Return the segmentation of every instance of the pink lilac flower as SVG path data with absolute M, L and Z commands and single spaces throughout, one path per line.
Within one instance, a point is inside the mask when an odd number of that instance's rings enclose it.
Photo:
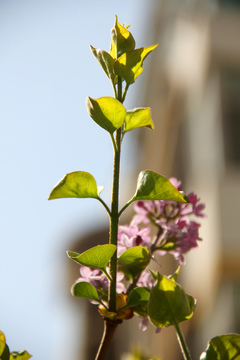
M 125 225 L 119 226 L 118 237 L 118 256 L 119 256 L 126 250 L 134 246 L 145 246 L 149 243 L 151 242 L 150 232 L 150 228 L 148 226 L 142 227 L 140 227 L 134 224 L 130 223 L 130 225 Z
M 85 281 L 91 283 L 96 289 L 101 291 L 107 293 L 108 289 L 109 281 L 106 275 L 99 269 L 92 269 L 88 267 L 84 266 L 80 266 L 80 273 L 81 277 L 76 281 L 78 282 Z M 117 293 L 126 292 L 126 288 L 123 282 L 122 281 L 124 277 L 124 274 L 118 271 L 117 276 L 117 283 L 116 285 Z

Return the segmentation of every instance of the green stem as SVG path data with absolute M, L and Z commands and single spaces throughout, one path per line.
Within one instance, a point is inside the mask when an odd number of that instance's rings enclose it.
M 120 216 L 124 211 L 134 200 L 134 199 L 129 200 L 131 201 L 127 201 L 129 202 L 125 204 L 119 212 L 119 218 Z
M 130 84 L 126 84 L 122 99 L 122 102 L 126 101 L 125 100 L 125 99 L 129 85 Z
M 109 243 L 117 246 L 118 228 L 119 214 L 118 210 L 119 202 L 119 188 L 120 166 L 120 155 L 121 149 L 122 129 L 120 128 L 116 131 L 115 140 L 114 155 L 113 176 L 112 199 L 112 203 L 110 219 L 110 232 Z M 117 265 L 117 250 L 110 260 L 109 268 L 110 268 L 109 272 L 112 279 L 112 281 L 110 281 L 109 288 L 108 298 L 109 302 L 109 311 L 116 312 L 116 287 Z M 120 77 L 118 79 L 118 94 L 117 99 L 122 102 L 122 81 Z
M 99 197 L 98 199 L 102 204 L 105 208 L 109 215 L 110 217 L 111 214 L 109 209 L 105 202 Z
M 185 360 L 191 360 L 191 356 L 188 348 L 183 335 L 181 331 L 180 327 L 177 321 L 173 323 L 175 324 L 174 325 L 176 330 L 178 340 L 183 356 Z

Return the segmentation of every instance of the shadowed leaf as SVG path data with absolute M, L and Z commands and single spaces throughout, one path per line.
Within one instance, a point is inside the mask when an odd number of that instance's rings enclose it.
M 181 286 L 174 281 L 168 278 L 158 274 L 157 282 L 153 287 L 151 291 L 148 305 L 149 307 L 149 316 L 152 323 L 157 327 L 166 327 L 179 323 L 192 317 L 196 305 L 196 301 L 190 296 L 185 293 Z
M 136 246 L 129 249 L 122 253 L 118 260 L 118 270 L 124 273 L 127 278 L 129 279 L 133 279 L 133 278 L 144 270 L 148 264 L 150 260 L 150 256 L 149 251 L 144 247 L 140 246 Z

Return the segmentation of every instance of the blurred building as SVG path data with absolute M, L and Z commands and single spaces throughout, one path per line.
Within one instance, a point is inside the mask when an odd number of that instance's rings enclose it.
M 199 249 L 191 253 L 187 258 L 187 263 L 183 270 L 182 280 L 187 291 L 198 299 L 196 314 L 189 324 L 189 333 L 190 346 L 194 356 L 199 356 L 210 338 L 225 332 L 240 332 L 240 236 L 239 232 L 240 176 L 240 23 L 240 1 L 180 1 L 168 0 L 156 2 L 149 28 L 149 43 L 159 43 L 159 47 L 149 58 L 145 74 L 145 82 L 142 105 L 151 107 L 156 131 L 139 133 L 139 142 L 142 148 L 142 168 L 149 168 L 165 176 L 175 176 L 183 180 L 183 185 L 186 192 L 195 191 L 207 205 L 206 210 L 208 218 L 203 220 L 200 234 L 203 239 Z
M 145 80 L 142 93 L 141 106 L 151 106 L 155 131 L 138 131 L 140 163 L 139 170 L 150 169 L 167 177 L 175 176 L 181 179 L 186 193 L 194 190 L 206 204 L 206 211 L 208 218 L 203 220 L 200 234 L 203 240 L 198 249 L 190 253 L 182 272 L 181 281 L 186 291 L 199 301 L 193 318 L 183 326 L 193 357 L 198 357 L 205 348 L 209 339 L 226 332 L 240 332 L 240 237 L 239 233 L 240 177 L 240 1 L 227 0 L 211 1 L 163 0 L 154 2 L 151 18 L 148 19 L 148 44 L 160 43 L 158 47 L 151 55 L 144 66 L 143 76 Z M 151 327 L 143 334 L 139 331 L 137 320 L 119 326 L 118 336 L 122 337 L 115 346 L 115 351 L 112 350 L 111 359 L 119 358 L 119 351 L 124 352 L 133 345 L 141 346 L 149 356 L 155 355 L 165 359 L 181 359 L 174 329 L 163 329 L 161 334 L 156 335 Z M 177 264 L 168 263 L 169 273 Z M 92 342 L 92 328 L 88 336 Z

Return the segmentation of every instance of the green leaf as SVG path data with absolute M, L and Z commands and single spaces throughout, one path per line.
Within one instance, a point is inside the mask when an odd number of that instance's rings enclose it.
M 68 251 L 67 253 L 70 258 L 80 264 L 85 266 L 92 267 L 100 269 L 105 272 L 107 266 L 109 261 L 115 252 L 116 250 L 116 246 L 112 244 L 106 244 L 104 245 L 99 245 L 91 248 L 87 250 L 81 254 L 75 255 L 78 253 Z
M 107 52 L 103 50 L 94 48 L 93 46 L 90 46 L 91 50 L 93 54 L 96 58 L 100 64 L 104 71 L 108 77 L 112 82 L 113 83 L 116 76 L 113 69 L 115 61 L 115 59 Z
M 135 48 L 135 41 L 132 35 L 127 29 L 130 26 L 123 26 L 118 22 L 118 18 L 116 15 L 115 23 L 113 28 L 111 31 L 111 40 L 110 55 L 115 59 L 120 56 L 124 53 Z M 117 55 L 116 52 L 116 48 L 117 50 Z
M 228 334 L 224 335 L 218 336 L 211 339 L 205 352 L 201 354 L 200 360 L 240 360 L 240 335 L 238 334 Z
M 150 256 L 149 251 L 144 247 L 140 246 L 136 246 L 129 249 L 122 253 L 118 260 L 118 270 L 124 273 L 127 279 L 132 279 L 143 271 L 149 263 L 150 261 Z
M 1 342 L 6 343 L 6 339 L 4 334 L 1 330 L 0 332 L 0 341 L 3 341 Z
M 151 117 L 151 112 L 150 108 L 137 108 L 126 112 L 125 122 L 125 126 L 124 130 L 125 132 L 141 127 L 147 127 L 152 129 L 153 131 L 154 127 Z
M 142 72 L 143 71 L 142 64 L 144 60 L 150 52 L 154 50 L 158 45 L 152 45 L 152 46 L 140 48 L 126 52 L 119 57 L 116 61 L 114 65 L 114 70 L 116 75 L 121 76 L 126 82 L 128 86 L 133 83 L 134 83 L 136 79 Z
M 99 301 L 99 299 L 98 294 L 96 289 L 91 283 L 82 281 L 83 282 L 77 282 L 72 286 L 71 291 L 72 295 L 77 297 L 86 298 L 100 302 Z
M 103 128 L 111 134 L 117 129 L 123 125 L 126 113 L 125 109 L 121 102 L 120 102 L 114 98 L 110 97 L 102 97 L 98 99 L 93 99 L 89 97 L 86 100 L 86 105 L 88 113 L 90 116 L 99 126 Z
M 33 356 L 28 353 L 28 352 L 24 350 L 25 351 L 15 352 L 17 351 L 11 352 L 10 356 L 10 360 L 27 360 L 31 358 Z
M 96 181 L 94 177 L 90 173 L 82 171 L 77 171 L 65 175 L 60 181 L 53 189 L 50 194 L 49 200 L 61 198 L 94 198 L 99 199 L 99 194 L 103 187 L 97 187 Z
M 146 304 L 148 302 L 150 295 L 150 290 L 146 287 L 136 287 L 130 292 L 127 306 L 130 307 L 134 307 L 138 305 Z
M 168 200 L 182 202 L 187 202 L 182 195 L 172 184 L 169 180 L 162 176 L 150 170 L 146 170 L 141 172 L 138 177 L 136 193 L 135 194 L 131 201 L 140 200 Z
M 9 358 L 10 354 L 8 345 L 4 342 L 6 341 L 0 341 L 0 360 L 9 360 Z
M 149 302 L 148 304 L 149 308 L 149 316 L 152 323 L 157 327 L 167 327 L 179 323 L 192 317 L 196 305 L 196 301 L 190 296 L 186 294 L 180 285 L 166 277 L 165 277 L 158 273 L 158 278 L 156 283 L 151 290 Z

